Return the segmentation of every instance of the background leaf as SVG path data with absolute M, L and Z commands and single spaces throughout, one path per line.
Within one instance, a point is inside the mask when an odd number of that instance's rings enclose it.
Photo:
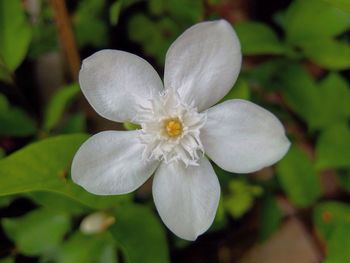
M 302 48 L 306 56 L 319 65 L 323 67 L 328 69 L 339 70 L 346 69 L 350 67 L 350 45 L 348 42 L 344 42 L 332 39 L 316 39 L 310 40 L 304 42 L 300 45 Z
M 36 126 L 34 122 L 24 111 L 19 108 L 9 105 L 9 103 L 4 95 L 0 94 L 1 105 L 0 112 L 0 135 L 7 136 L 19 137 L 23 137 L 33 135 L 36 133 Z
M 332 126 L 322 132 L 317 142 L 316 151 L 316 164 L 318 169 L 333 168 L 346 168 L 350 167 L 350 130 L 347 124 L 337 124 L 339 125 Z
M 348 30 L 350 26 L 350 16 L 345 12 L 321 0 L 295 0 L 288 8 L 285 15 L 285 27 L 287 35 L 287 39 L 291 42 L 296 43 L 304 42 L 307 40 L 313 40 L 321 38 L 328 38 L 336 36 Z
M 294 146 L 292 146 L 287 154 L 277 165 L 277 176 L 280 183 L 285 192 L 290 200 L 296 205 L 300 207 L 306 207 L 312 204 L 320 197 L 321 193 L 321 188 L 319 178 L 315 171 L 314 167 L 309 159 L 306 154 Z
M 115 247 L 112 239 L 107 233 L 103 233 L 98 235 L 85 235 L 79 232 L 75 232 L 64 244 L 60 249 L 57 257 L 57 262 L 64 263 L 82 262 L 87 263 L 111 263 L 109 262 L 118 263 L 117 258 L 114 251 L 115 251 Z M 114 253 L 110 253 L 111 249 Z
M 9 70 L 14 71 L 21 63 L 25 57 L 31 38 L 31 30 L 29 25 L 25 17 L 24 11 L 21 4 L 21 0 L 1 0 L 0 3 L 0 56 L 6 66 Z
M 284 53 L 285 49 L 284 47 L 273 30 L 265 24 L 257 22 L 243 22 L 233 25 L 236 31 L 240 41 L 243 54 L 249 55 L 272 54 L 280 54 Z
M 326 263 L 331 263 L 346 262 L 350 260 L 350 247 L 347 241 L 350 234 L 350 206 L 344 203 L 337 202 L 331 201 L 333 202 L 327 202 L 321 203 L 315 208 L 314 215 L 314 222 L 318 232 L 321 236 L 326 242 L 327 248 L 327 252 L 326 259 L 323 261 Z
M 159 221 L 148 208 L 138 205 L 130 205 L 126 206 L 122 206 L 116 209 L 114 214 L 117 222 L 109 228 L 109 229 L 113 236 L 122 247 L 128 263 L 140 262 L 148 263 L 164 263 L 169 262 L 168 250 L 164 230 Z
M 6 233 L 16 244 L 21 252 L 27 255 L 36 255 L 48 252 L 52 250 L 62 242 L 64 236 L 70 227 L 70 218 L 65 214 L 56 212 L 56 211 L 45 209 L 38 209 L 27 214 L 19 218 L 3 219 L 2 224 Z
M 80 90 L 78 84 L 72 84 L 64 87 L 58 90 L 53 96 L 49 102 L 46 108 L 44 119 L 43 128 L 47 131 L 48 131 L 55 127 L 55 126 L 59 121 L 65 109 L 74 97 L 78 94 Z
M 344 11 L 350 12 L 350 2 L 347 0 L 323 0 L 335 6 Z

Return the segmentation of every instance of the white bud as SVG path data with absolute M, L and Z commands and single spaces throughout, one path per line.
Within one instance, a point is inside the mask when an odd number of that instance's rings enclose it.
M 103 212 L 97 212 L 89 215 L 85 217 L 82 221 L 80 225 L 80 231 L 84 233 L 85 234 L 94 234 L 99 233 L 105 231 L 108 227 L 114 223 L 115 223 L 115 218 L 112 216 Z

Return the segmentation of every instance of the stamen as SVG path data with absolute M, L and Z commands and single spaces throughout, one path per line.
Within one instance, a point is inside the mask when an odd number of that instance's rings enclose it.
M 197 109 L 192 105 L 188 105 L 182 102 L 178 93 L 175 90 L 169 89 L 161 94 L 156 94 L 145 103 L 140 106 L 137 117 L 141 122 L 142 129 L 139 136 L 141 143 L 145 146 L 142 157 L 145 160 L 158 160 L 167 163 L 175 161 L 182 161 L 186 166 L 191 165 L 198 165 L 198 162 L 204 152 L 200 139 L 200 131 L 206 121 L 206 115 L 203 113 L 198 113 Z
M 170 137 L 176 137 L 180 135 L 181 135 L 182 131 L 182 124 L 180 120 L 176 118 L 174 119 L 169 119 L 164 122 L 165 123 L 164 127 L 166 134 Z

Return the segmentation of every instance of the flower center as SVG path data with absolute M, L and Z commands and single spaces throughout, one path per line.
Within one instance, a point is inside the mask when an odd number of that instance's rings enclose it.
M 191 165 L 198 165 L 199 160 L 203 154 L 204 150 L 200 140 L 200 131 L 205 123 L 206 119 L 205 113 L 199 113 L 194 106 L 183 103 L 178 93 L 175 90 L 169 89 L 160 94 L 156 94 L 146 101 L 143 101 L 137 113 L 137 118 L 140 122 L 142 128 L 139 136 L 141 143 L 145 146 L 142 157 L 145 160 L 156 160 L 163 161 L 167 163 L 174 161 L 182 161 L 186 166 Z
M 166 133 L 169 137 L 178 137 L 182 132 L 182 125 L 181 121 L 177 118 L 172 118 L 164 121 L 164 129 Z

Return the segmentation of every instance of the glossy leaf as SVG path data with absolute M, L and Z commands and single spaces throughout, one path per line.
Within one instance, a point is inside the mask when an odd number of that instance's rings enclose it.
M 73 157 L 79 146 L 86 140 L 88 136 L 84 134 L 76 134 L 74 135 L 65 135 L 54 137 L 34 143 L 25 147 L 0 161 L 0 196 L 26 192 L 39 191 L 49 191 L 64 195 L 80 202 L 89 207 L 96 208 L 105 208 L 117 205 L 120 201 L 128 199 L 128 195 L 118 196 L 97 196 L 91 194 L 72 182 L 68 176 L 70 168 L 70 164 Z
M 30 193 L 23 194 L 29 198 L 35 203 L 43 207 L 48 209 L 52 209 L 56 212 L 67 213 L 65 214 L 74 215 L 79 215 L 90 210 L 87 206 L 84 205 L 79 202 L 72 199 L 63 195 L 51 192 L 30 192 Z

